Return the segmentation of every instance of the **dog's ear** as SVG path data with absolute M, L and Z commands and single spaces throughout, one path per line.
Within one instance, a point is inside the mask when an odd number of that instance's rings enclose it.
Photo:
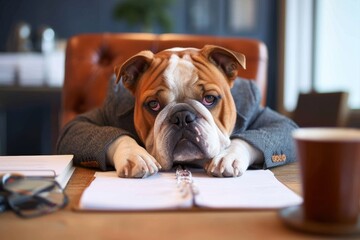
M 234 80 L 237 76 L 239 65 L 244 69 L 246 69 L 246 59 L 245 55 L 227 49 L 222 47 L 211 45 L 205 45 L 201 50 L 202 54 L 211 62 L 217 66 L 220 70 L 222 70 L 229 80 Z
M 142 74 L 147 70 L 151 63 L 153 59 L 154 54 L 150 51 L 142 51 L 130 58 L 126 61 L 120 66 L 116 66 L 114 70 L 116 75 L 116 82 L 117 84 L 120 80 L 123 81 L 124 86 L 128 89 L 133 93 L 135 92 L 138 81 Z

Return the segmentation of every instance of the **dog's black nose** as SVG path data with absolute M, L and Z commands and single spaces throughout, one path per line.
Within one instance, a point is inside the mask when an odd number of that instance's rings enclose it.
M 196 117 L 196 116 L 193 112 L 186 110 L 182 110 L 184 111 L 179 111 L 175 113 L 171 116 L 170 121 L 171 123 L 176 125 L 179 127 L 184 127 L 191 123 L 195 121 Z

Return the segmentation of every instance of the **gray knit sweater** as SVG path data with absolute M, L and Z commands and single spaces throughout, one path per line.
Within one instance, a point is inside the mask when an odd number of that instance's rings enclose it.
M 127 135 L 132 136 L 141 145 L 143 145 L 139 139 L 136 133 L 133 122 L 134 98 L 120 83 L 116 85 L 112 79 L 110 86 L 109 92 L 103 106 L 78 116 L 64 127 L 60 134 L 57 145 L 57 152 L 60 154 L 74 154 L 74 161 L 75 165 L 98 168 L 102 170 L 109 170 L 114 168 L 109 165 L 106 152 L 109 146 L 118 136 Z M 263 153 L 264 158 L 264 162 L 262 166 L 251 166 L 258 168 L 269 168 L 295 161 L 295 150 L 293 141 L 291 137 L 291 131 L 297 127 L 295 123 L 286 117 L 279 114 L 267 107 L 264 108 L 260 106 L 260 94 L 255 84 L 250 81 L 242 79 L 237 79 L 232 89 L 232 93 L 236 105 L 237 113 L 237 119 L 235 129 L 230 138 L 239 138 L 244 140 L 258 149 Z

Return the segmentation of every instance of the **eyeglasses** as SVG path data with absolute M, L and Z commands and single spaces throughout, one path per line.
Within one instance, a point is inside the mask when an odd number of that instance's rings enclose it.
M 68 198 L 59 184 L 59 183 L 54 180 L 41 178 L 27 177 L 15 174 L 7 174 L 0 176 L 0 212 L 10 208 L 18 215 L 25 218 L 29 218 L 39 216 L 53 212 L 66 206 L 68 202 Z

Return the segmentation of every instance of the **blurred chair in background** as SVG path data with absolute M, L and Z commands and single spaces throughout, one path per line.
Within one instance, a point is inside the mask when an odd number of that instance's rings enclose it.
M 300 94 L 298 100 L 297 106 L 293 113 L 293 120 L 301 127 L 343 127 L 347 124 L 348 108 L 348 93 L 344 92 L 338 92 L 322 93 L 310 92 L 312 93 Z

